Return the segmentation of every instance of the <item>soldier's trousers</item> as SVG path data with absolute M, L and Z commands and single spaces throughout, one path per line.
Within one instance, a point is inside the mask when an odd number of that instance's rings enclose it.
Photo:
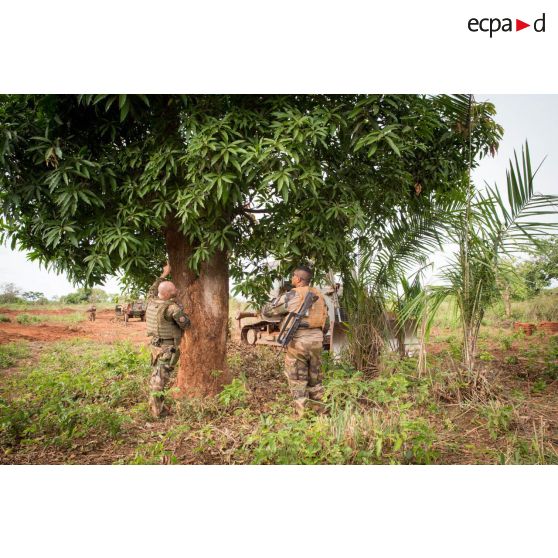
M 164 403 L 164 391 L 170 383 L 175 367 L 179 357 L 179 349 L 173 345 L 167 345 L 157 346 L 151 345 L 151 375 L 149 383 L 150 392 L 149 399 L 149 404 L 151 412 L 154 417 L 159 417 L 163 409 Z
M 291 393 L 297 405 L 304 405 L 307 399 L 317 401 L 321 401 L 323 394 L 321 362 L 322 345 L 322 341 L 315 341 L 293 340 L 287 347 L 285 359 L 285 372 Z

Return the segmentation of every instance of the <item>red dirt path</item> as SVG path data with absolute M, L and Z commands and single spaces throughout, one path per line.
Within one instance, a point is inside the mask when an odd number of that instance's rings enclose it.
M 98 311 L 95 322 L 84 321 L 74 324 L 53 323 L 45 322 L 37 324 L 20 324 L 15 322 L 15 315 L 22 314 L 60 315 L 75 313 L 72 309 L 50 310 L 34 310 L 18 311 L 0 309 L 0 313 L 14 319 L 12 322 L 0 322 L 0 344 L 23 340 L 32 341 L 55 341 L 77 337 L 82 338 L 95 339 L 103 343 L 108 343 L 119 340 L 129 340 L 137 345 L 147 344 L 148 339 L 146 335 L 146 324 L 136 319 L 129 320 L 127 327 L 123 321 L 115 321 L 115 315 L 113 310 Z

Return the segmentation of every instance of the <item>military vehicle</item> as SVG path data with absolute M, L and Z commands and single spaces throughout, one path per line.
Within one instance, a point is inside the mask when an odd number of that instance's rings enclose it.
M 327 306 L 330 323 L 329 331 L 324 335 L 324 349 L 330 352 L 334 356 L 338 356 L 347 342 L 347 334 L 349 318 L 345 309 L 341 306 L 342 292 L 342 285 L 334 280 L 334 276 L 330 273 L 326 277 L 329 283 L 327 286 L 317 285 L 316 287 L 322 292 Z M 241 341 L 249 345 L 267 345 L 281 347 L 277 341 L 280 331 L 281 317 L 263 317 L 259 311 L 240 311 L 236 315 L 237 328 Z M 391 351 L 410 356 L 418 354 L 420 343 L 417 337 L 417 323 L 410 319 L 404 328 L 398 328 L 395 314 L 388 312 L 385 317 L 386 323 L 386 347 Z M 270 296 L 270 300 L 273 301 L 289 288 L 284 281 L 281 285 L 276 282 Z
M 145 321 L 146 311 L 146 304 L 142 302 L 138 301 L 134 301 L 126 304 L 127 305 L 117 304 L 115 307 L 115 315 L 117 320 L 123 320 L 126 324 L 130 318 L 140 318 L 141 321 Z
M 239 311 L 235 317 L 241 341 L 250 345 L 261 345 L 280 346 L 277 340 L 280 330 L 281 317 L 263 317 L 259 311 Z M 324 350 L 329 350 L 333 355 L 339 354 L 346 342 L 346 324 L 347 318 L 346 313 L 340 304 L 341 288 L 340 283 L 333 283 L 327 287 L 316 286 L 322 293 L 327 306 L 330 322 L 330 326 L 324 337 Z M 276 299 L 289 288 L 284 284 L 275 284 L 271 296 L 272 301 Z

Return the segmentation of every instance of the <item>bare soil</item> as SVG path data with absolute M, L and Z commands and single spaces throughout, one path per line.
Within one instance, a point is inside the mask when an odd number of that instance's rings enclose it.
M 126 325 L 122 319 L 117 320 L 113 310 L 98 311 L 94 322 L 88 321 L 86 315 L 83 322 L 73 324 L 65 324 L 45 322 L 37 324 L 20 324 L 15 321 L 17 315 L 25 314 L 32 315 L 62 315 L 76 313 L 70 309 L 48 310 L 33 310 L 17 311 L 0 308 L 0 313 L 11 318 L 12 322 L 0 322 L 0 345 L 21 340 L 36 342 L 49 342 L 78 337 L 80 338 L 95 339 L 103 343 L 124 340 L 128 340 L 137 345 L 147 344 L 146 328 L 145 323 L 136 318 L 130 319 Z

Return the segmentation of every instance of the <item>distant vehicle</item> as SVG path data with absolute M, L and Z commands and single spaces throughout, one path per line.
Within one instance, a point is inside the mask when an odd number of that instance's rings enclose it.
M 115 311 L 116 319 L 123 319 L 126 324 L 130 318 L 139 318 L 141 321 L 145 321 L 146 311 L 146 306 L 144 302 L 135 301 L 125 304 L 127 305 L 117 304 L 115 307 Z

